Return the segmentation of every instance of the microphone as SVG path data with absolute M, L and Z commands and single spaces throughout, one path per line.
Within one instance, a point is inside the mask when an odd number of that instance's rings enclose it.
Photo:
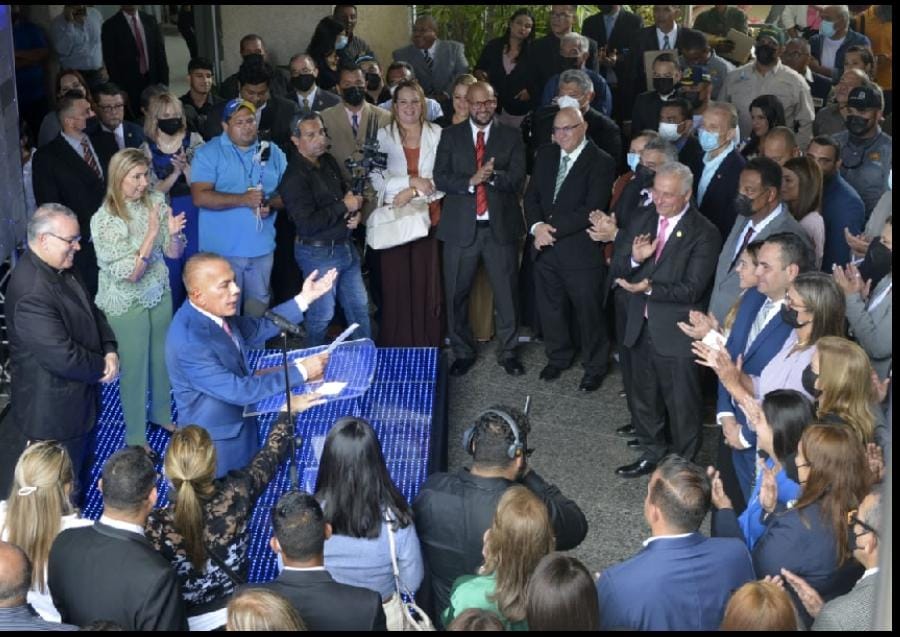
M 268 309 L 263 315 L 264 318 L 270 321 L 283 331 L 299 337 L 305 337 L 305 331 L 299 326 L 278 314 Z

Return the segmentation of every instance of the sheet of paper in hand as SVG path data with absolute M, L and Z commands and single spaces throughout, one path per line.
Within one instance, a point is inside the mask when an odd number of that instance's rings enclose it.
M 371 339 L 361 339 L 353 341 L 343 342 L 331 348 L 330 356 L 322 379 L 292 388 L 292 393 L 297 394 L 316 392 L 322 396 L 322 400 L 329 402 L 357 398 L 367 392 L 373 380 L 377 359 L 377 349 Z M 244 412 L 245 417 L 282 411 L 286 402 L 283 392 L 268 398 L 247 406 Z M 283 374 L 281 353 L 276 352 L 260 357 L 255 366 L 257 370 L 272 370 L 268 373 Z M 288 351 L 289 363 L 325 352 L 330 346 L 320 346 L 313 348 Z

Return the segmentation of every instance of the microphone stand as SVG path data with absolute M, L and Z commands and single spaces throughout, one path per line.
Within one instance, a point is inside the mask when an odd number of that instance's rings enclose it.
M 282 359 L 285 384 L 286 407 L 291 441 L 290 444 L 290 459 L 289 463 L 290 484 L 292 490 L 300 491 L 298 469 L 296 455 L 297 443 L 296 424 L 293 415 L 291 405 L 291 389 L 289 377 L 289 370 L 287 353 L 288 351 L 288 334 L 286 330 L 281 330 L 282 342 Z

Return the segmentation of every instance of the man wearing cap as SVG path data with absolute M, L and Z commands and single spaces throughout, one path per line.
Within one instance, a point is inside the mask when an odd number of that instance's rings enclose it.
M 892 138 L 882 131 L 879 124 L 883 113 L 883 94 L 877 86 L 862 86 L 851 90 L 848 96 L 848 113 L 846 119 L 847 130 L 836 134 L 834 138 L 841 148 L 841 174 L 859 194 L 865 205 L 866 219 L 870 215 L 881 196 L 887 188 L 889 172 L 892 164 Z
M 316 113 L 297 116 L 292 124 L 292 142 L 299 153 L 293 156 L 279 188 L 287 211 L 296 226 L 295 260 L 306 277 L 315 271 L 323 272 L 333 268 L 340 274 L 335 286 L 307 311 L 305 319 L 308 332 L 307 345 L 312 347 L 324 343 L 326 330 L 334 314 L 336 299 L 340 304 L 348 323 L 360 325 L 353 338 L 371 338 L 368 305 L 368 297 L 361 273 L 360 256 L 350 236 L 360 222 L 364 197 L 353 194 L 335 158 L 327 152 L 329 143 L 322 117 Z
M 771 25 L 764 25 L 758 32 L 755 49 L 756 59 L 732 71 L 726 78 L 719 100 L 731 102 L 738 110 L 740 131 L 745 132 L 751 130 L 750 104 L 757 96 L 767 94 L 776 96 L 784 107 L 786 125 L 797 134 L 800 146 L 806 146 L 812 137 L 812 125 L 814 113 L 810 89 L 804 78 L 797 72 L 781 63 L 780 59 L 785 41 L 784 31 Z
M 703 115 L 707 109 L 712 98 L 713 88 L 709 71 L 706 66 L 690 66 L 683 70 L 682 78 L 677 95 L 691 106 L 694 130 L 698 130 L 702 124 Z
M 717 100 L 726 77 L 735 67 L 732 63 L 717 55 L 708 42 L 705 35 L 701 32 L 693 29 L 683 28 L 679 40 L 679 49 L 681 56 L 680 62 L 682 67 L 695 66 L 703 67 L 708 75 L 712 86 L 711 91 L 711 100 Z
M 235 281 L 242 292 L 243 313 L 260 317 L 268 307 L 270 298 L 270 282 L 275 244 L 275 208 L 281 208 L 281 198 L 275 192 L 286 169 L 286 155 L 274 144 L 257 139 L 256 107 L 251 103 L 237 97 L 224 104 L 221 117 L 223 133 L 198 149 L 192 162 L 191 189 L 194 204 L 199 208 L 199 246 L 202 251 L 217 253 L 227 259 L 235 275 Z

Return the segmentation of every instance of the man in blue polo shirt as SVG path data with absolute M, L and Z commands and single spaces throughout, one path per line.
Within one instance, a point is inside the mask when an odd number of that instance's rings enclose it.
M 275 209 L 283 208 L 280 196 L 276 192 L 287 165 L 285 154 L 275 145 L 258 139 L 255 107 L 248 101 L 237 98 L 228 103 L 222 113 L 223 133 L 198 149 L 191 165 L 191 190 L 194 203 L 199 209 L 199 250 L 220 254 L 228 261 L 235 275 L 235 282 L 242 291 L 243 314 L 260 317 L 268 307 L 270 296 L 270 282 L 275 244 Z

